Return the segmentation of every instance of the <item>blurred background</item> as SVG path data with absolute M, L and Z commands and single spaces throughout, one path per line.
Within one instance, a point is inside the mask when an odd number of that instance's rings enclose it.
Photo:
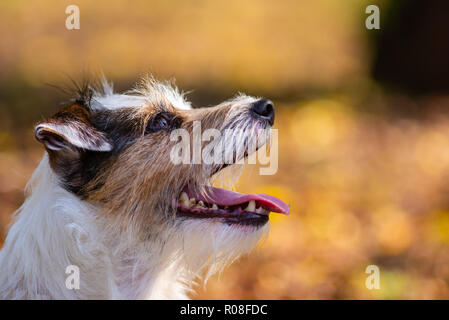
M 271 234 L 254 251 L 199 288 L 193 299 L 449 299 L 449 19 L 449 1 L 284 0 L 208 1 L 204 0 L 128 1 L 14 1 L 0 0 L 0 247 L 7 233 L 11 215 L 24 199 L 23 188 L 44 152 L 33 137 L 33 124 L 57 110 L 68 97 L 51 86 L 70 84 L 69 76 L 80 81 L 84 73 L 103 71 L 119 91 L 129 89 L 141 74 L 150 72 L 160 79 L 175 78 L 179 87 L 186 91 L 193 90 L 188 96 L 198 107 L 213 105 L 240 92 L 271 98 L 276 104 L 276 126 L 279 130 L 279 170 L 275 176 L 259 176 L 257 168 L 247 168 L 237 187 L 238 191 L 271 193 L 291 204 L 291 216 L 272 215 Z M 380 7 L 380 30 L 367 30 L 365 7 L 374 3 Z M 80 30 L 67 30 L 65 8 L 73 3 L 80 7 Z M 372 263 L 380 268 L 380 290 L 367 290 L 365 268 Z

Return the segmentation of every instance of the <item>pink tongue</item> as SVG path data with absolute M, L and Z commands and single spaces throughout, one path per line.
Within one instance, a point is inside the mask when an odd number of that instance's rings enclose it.
M 260 206 L 267 210 L 288 215 L 289 213 L 289 206 L 285 203 L 276 197 L 264 194 L 244 194 L 223 189 L 219 188 L 211 187 L 205 187 L 206 192 L 205 196 L 194 194 L 189 190 L 186 191 L 189 197 L 209 203 L 214 203 L 218 205 L 225 206 L 233 206 L 245 203 L 251 200 L 255 200 L 257 206 Z

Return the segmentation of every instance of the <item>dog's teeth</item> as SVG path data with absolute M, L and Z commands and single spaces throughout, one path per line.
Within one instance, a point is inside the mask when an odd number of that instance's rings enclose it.
M 191 207 L 196 205 L 196 199 L 194 198 L 190 198 L 189 201 L 188 207 Z
M 191 207 L 190 206 L 188 201 L 180 201 L 180 204 L 183 206 L 189 208 L 187 207 Z
M 197 201 L 193 198 L 189 200 L 191 201 L 190 202 L 193 207 L 194 208 L 198 209 L 202 209 L 206 208 L 203 201 L 199 200 L 201 201 L 195 202 Z
M 211 209 L 216 210 L 218 210 L 218 206 L 215 204 L 213 204 L 211 208 Z
M 182 192 L 180 196 L 180 200 L 189 200 L 189 198 L 186 192 Z
M 244 209 L 245 211 L 254 212 L 256 208 L 256 205 L 255 200 L 250 200 L 247 207 Z
M 201 209 L 205 209 L 206 208 L 203 202 L 202 201 L 198 201 L 198 202 L 193 208 Z
M 260 214 L 264 213 L 264 209 L 261 207 L 257 207 L 255 211 L 255 212 Z
M 179 199 L 179 203 L 182 205 L 186 207 L 189 207 L 189 199 L 188 195 L 184 192 L 182 192 Z

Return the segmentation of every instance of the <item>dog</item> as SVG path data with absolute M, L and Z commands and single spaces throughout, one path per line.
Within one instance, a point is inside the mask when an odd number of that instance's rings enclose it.
M 260 140 L 257 148 L 269 141 L 269 135 L 260 133 L 271 129 L 274 121 L 274 107 L 271 101 L 241 94 L 214 107 L 194 109 L 182 93 L 173 84 L 146 77 L 131 90 L 122 94 L 114 93 L 111 84 L 105 80 L 78 86 L 75 97 L 61 110 L 35 127 L 35 137 L 45 148 L 45 154 L 27 185 L 25 201 L 15 214 L 13 223 L 0 253 L 0 299 L 187 299 L 194 289 L 196 279 L 209 277 L 251 250 L 268 229 L 269 212 L 288 213 L 288 206 L 280 200 L 268 195 L 259 194 L 247 195 L 211 186 L 213 178 L 234 165 L 218 163 L 186 163 L 174 164 L 170 155 L 176 142 L 170 137 L 176 129 L 192 134 L 195 122 L 201 122 L 201 130 L 214 129 L 220 132 L 226 130 L 248 129 L 246 136 L 233 140 L 231 152 L 233 161 L 239 160 L 236 151 L 256 138 Z

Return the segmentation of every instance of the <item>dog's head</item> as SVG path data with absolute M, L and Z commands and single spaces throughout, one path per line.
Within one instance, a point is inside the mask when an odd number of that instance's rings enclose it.
M 73 104 L 36 126 L 35 137 L 43 143 L 49 155 L 50 164 L 64 188 L 97 207 L 105 219 L 137 241 L 158 241 L 168 247 L 171 240 L 181 240 L 183 250 L 189 251 L 192 263 L 200 267 L 212 256 L 219 262 L 228 262 L 251 248 L 264 232 L 271 212 L 288 213 L 288 207 L 281 201 L 268 195 L 258 194 L 247 195 L 210 186 L 212 179 L 226 167 L 234 166 L 263 146 L 269 141 L 271 128 L 274 121 L 274 107 L 271 101 L 240 95 L 215 107 L 194 109 L 173 86 L 146 79 L 133 91 L 126 94 L 115 94 L 106 82 L 100 90 L 87 85 Z

